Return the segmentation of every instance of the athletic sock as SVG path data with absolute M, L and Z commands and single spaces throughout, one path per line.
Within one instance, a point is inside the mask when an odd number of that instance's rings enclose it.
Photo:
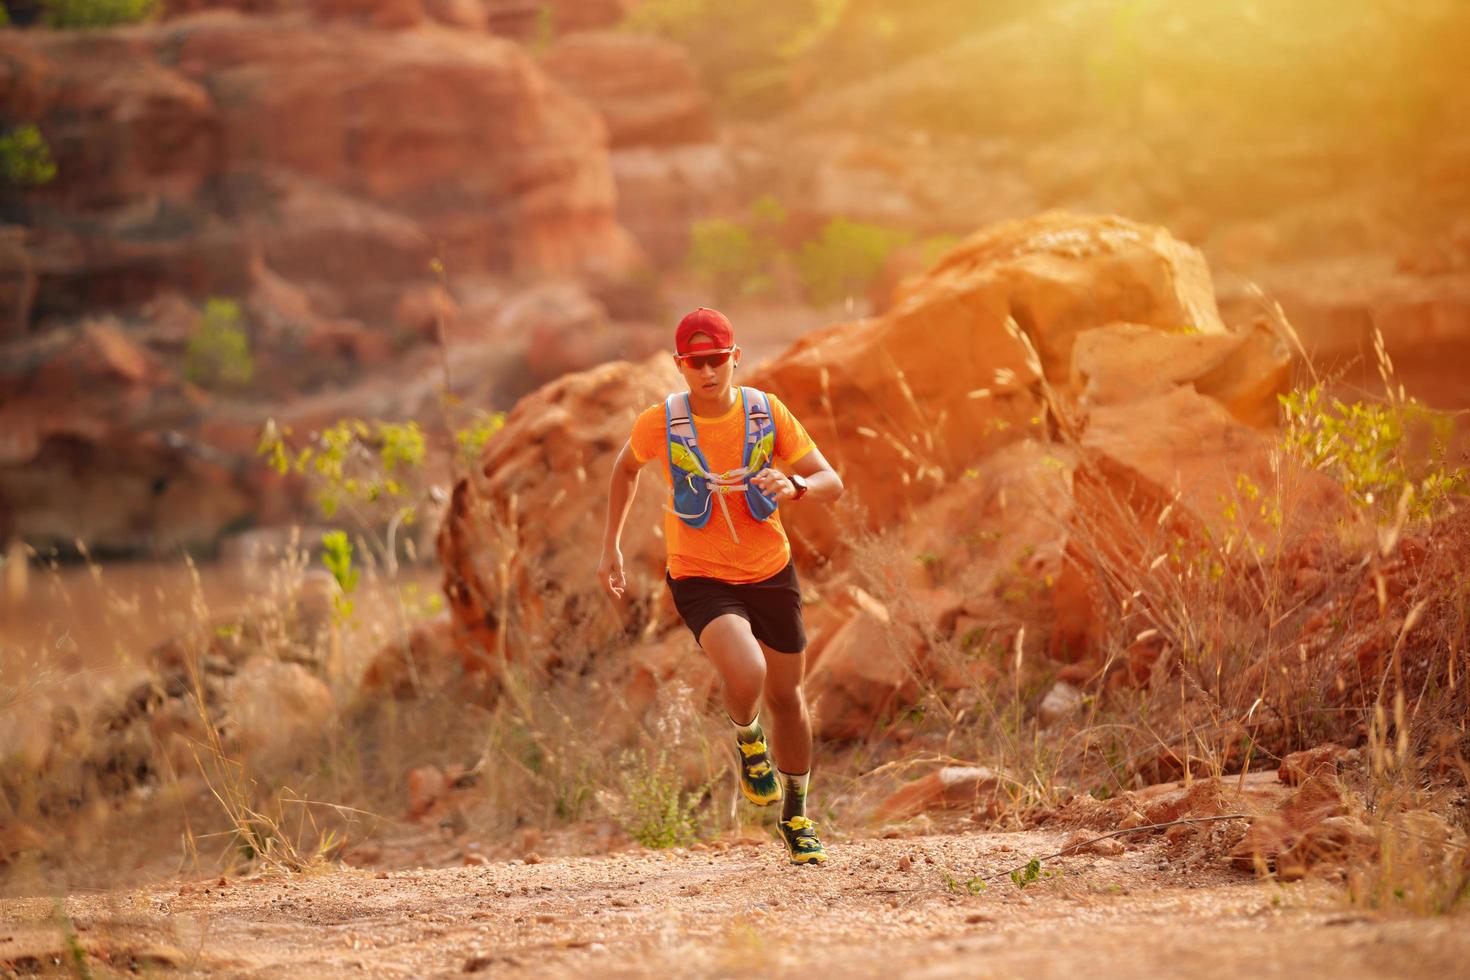
M 810 772 L 793 774 L 780 771 L 784 791 L 781 821 L 787 821 L 796 816 L 805 816 L 805 805 L 809 782 Z
M 742 725 L 729 716 L 732 723 L 736 727 L 737 738 L 740 742 L 747 743 L 764 740 L 764 733 L 759 721 L 758 712 L 748 725 Z

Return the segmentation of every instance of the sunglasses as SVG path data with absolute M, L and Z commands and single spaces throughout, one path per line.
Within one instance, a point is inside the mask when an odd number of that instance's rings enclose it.
M 719 367 L 726 363 L 733 352 L 734 348 L 699 354 L 676 355 L 676 358 L 684 364 L 696 369 L 702 369 L 706 367 Z

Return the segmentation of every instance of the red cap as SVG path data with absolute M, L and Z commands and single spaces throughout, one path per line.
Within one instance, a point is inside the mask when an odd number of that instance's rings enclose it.
M 702 307 L 683 317 L 676 330 L 676 352 L 681 355 L 701 350 L 720 350 L 734 347 L 733 327 L 727 317 L 716 310 Z M 696 334 L 703 334 L 710 338 L 708 342 L 693 343 L 691 339 Z

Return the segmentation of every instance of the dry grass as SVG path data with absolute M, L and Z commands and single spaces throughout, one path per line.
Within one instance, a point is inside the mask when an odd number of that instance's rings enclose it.
M 361 680 L 380 649 L 407 641 L 417 627 L 434 621 L 404 599 L 405 590 L 369 562 L 353 619 L 344 622 L 331 612 L 316 632 L 302 632 L 297 595 L 306 566 L 304 550 L 295 547 L 253 577 L 269 586 L 245 608 L 221 614 L 210 607 L 200 570 L 185 564 L 180 584 L 186 611 L 167 626 L 183 628 L 145 657 L 131 648 L 118 652 L 129 670 L 84 702 L 71 700 L 84 677 L 46 645 L 29 658 L 8 657 L 0 702 L 19 725 L 44 715 L 54 728 L 29 751 L 0 759 L 1 888 L 23 892 L 65 891 L 83 884 L 123 884 L 180 873 L 196 875 L 261 868 L 293 873 L 331 866 L 352 846 L 422 835 L 419 826 L 405 822 L 407 773 L 435 765 L 457 776 L 456 812 L 431 815 L 432 822 L 452 817 L 458 832 L 495 843 L 525 828 L 553 828 L 610 819 L 650 842 L 682 843 L 734 827 L 735 792 L 716 719 L 688 697 L 665 689 L 647 713 L 635 715 L 621 697 L 627 637 L 598 617 L 559 637 L 554 662 L 504 661 L 490 674 L 463 674 L 452 652 L 440 648 L 405 692 L 362 686 Z M 291 751 L 260 751 L 256 720 L 246 726 L 230 685 L 254 658 L 305 668 L 331 699 L 325 718 L 279 720 L 312 723 Z M 107 570 L 93 565 L 65 604 L 86 604 L 91 586 L 107 587 Z M 118 661 L 99 651 L 87 671 L 112 670 Z M 114 615 L 125 618 L 137 605 L 121 600 Z M 63 568 L 55 569 L 53 585 L 66 589 Z
M 1266 487 L 1241 477 L 1209 525 L 1184 516 L 1178 500 L 1137 485 L 1098 465 L 1076 438 L 1068 403 L 1045 383 L 1033 352 L 1032 367 L 1054 437 L 1076 462 L 1066 561 L 1087 584 L 1100 614 L 1095 668 L 1083 682 L 1080 710 L 1046 728 L 1037 713 L 1058 667 L 1040 649 L 1053 610 L 1042 587 L 978 639 L 947 635 L 920 624 L 924 664 L 908 664 L 917 704 L 879 733 L 900 736 L 919 765 L 963 761 L 998 766 L 1017 779 L 994 822 L 1017 824 L 1081 791 L 1102 798 L 1170 779 L 1223 778 L 1277 765 L 1287 753 L 1327 742 L 1367 746 L 1368 767 L 1347 777 L 1366 804 L 1380 860 L 1354 866 L 1350 890 L 1356 900 L 1428 914 L 1467 905 L 1466 805 L 1470 582 L 1462 562 L 1470 550 L 1470 527 L 1464 500 L 1443 499 L 1438 520 L 1411 519 L 1407 490 L 1396 507 L 1332 521 L 1304 505 L 1303 482 L 1310 477 L 1281 449 Z M 921 606 L 900 532 L 886 536 L 851 535 L 848 542 L 862 585 L 909 623 Z M 934 678 L 979 656 L 994 667 L 992 684 L 964 691 L 946 691 Z M 888 787 L 896 774 L 879 747 L 867 746 L 851 757 Z M 1008 591 L 1006 581 L 966 582 L 962 573 L 944 583 L 968 596 Z M 1377 348 L 1389 409 L 1406 403 L 1380 342 Z M 895 650 L 913 649 L 901 636 Z

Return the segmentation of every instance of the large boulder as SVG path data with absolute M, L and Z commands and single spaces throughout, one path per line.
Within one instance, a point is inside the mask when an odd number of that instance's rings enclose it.
M 207 79 L 221 113 L 225 156 L 235 168 L 289 169 L 417 220 L 453 269 L 506 268 L 525 271 L 577 269 L 592 256 L 611 263 L 629 257 L 629 245 L 612 218 L 614 203 L 603 129 L 586 107 L 549 83 L 519 46 L 492 38 L 458 32 L 415 32 L 396 36 L 345 29 L 304 31 L 287 23 L 247 22 L 181 26 L 162 39 L 184 75 Z
M 1057 579 L 1049 651 L 1060 660 L 1084 660 L 1102 647 L 1105 631 L 1130 627 L 1140 633 L 1155 622 L 1134 606 L 1137 617 L 1121 624 L 1100 618 L 1100 611 L 1139 588 L 1168 594 L 1173 584 L 1195 574 L 1249 576 L 1292 549 L 1311 529 L 1342 524 L 1351 518 L 1342 488 L 1320 471 L 1308 469 L 1281 452 L 1277 439 L 1243 423 L 1220 403 L 1187 384 L 1133 401 L 1093 408 L 1080 441 L 1084 464 L 1075 479 L 1067 558 Z M 1134 682 L 1144 682 L 1164 651 L 1162 638 L 1129 649 Z M 1260 401 L 1247 417 L 1268 410 Z
M 1156 509 L 1174 502 L 1176 515 L 1182 512 L 1219 542 L 1240 534 L 1258 543 L 1289 537 L 1299 528 L 1315 527 L 1344 514 L 1345 500 L 1340 486 L 1320 472 L 1305 470 L 1281 458 L 1275 439 L 1237 422 L 1220 403 L 1182 385 L 1166 393 L 1132 403 L 1095 410 L 1080 441 L 1100 470 L 1122 482 L 1131 492 L 1147 492 Z
M 1084 406 L 1123 405 L 1167 393 L 1184 384 L 1222 404 L 1238 421 L 1263 429 L 1275 428 L 1279 415 L 1276 397 L 1289 391 L 1292 358 L 1285 341 L 1261 325 L 1231 333 L 1171 333 L 1133 324 L 1117 324 L 1085 331 L 1077 337 L 1072 354 L 1073 386 L 1079 389 Z
M 1039 429 L 1041 410 L 1036 366 L 1051 385 L 1064 390 L 1071 384 L 1073 346 L 1081 332 L 1121 321 L 1173 332 L 1186 325 L 1202 334 L 1228 334 L 1216 311 L 1208 270 L 1198 252 L 1158 229 L 1116 218 L 1047 214 L 1027 221 L 1002 223 L 972 235 L 908 288 L 890 311 L 881 317 L 813 332 L 748 382 L 780 393 L 859 496 L 874 527 L 889 523 L 957 478 L 975 460 Z M 831 550 L 839 531 L 829 508 L 793 512 L 792 525 L 819 551 Z M 1013 331 L 1026 335 L 1040 360 L 1029 365 L 1027 349 Z
M 345 21 L 381 29 L 398 30 L 415 27 L 425 20 L 425 6 L 417 0 L 311 0 L 308 7 L 315 18 L 325 21 Z
M 918 687 L 918 662 L 922 649 L 918 633 L 906 625 L 895 623 L 886 611 L 868 604 L 858 607 L 823 646 L 808 676 L 807 689 L 811 699 L 814 731 L 823 739 L 861 739 L 890 720 L 890 713 L 894 706 L 911 703 Z
M 594 576 L 606 513 L 607 482 L 613 461 L 628 438 L 635 415 L 678 386 L 678 375 L 668 357 L 656 356 L 641 364 L 611 363 L 552 382 L 521 401 L 486 448 L 478 475 L 459 481 L 438 536 L 438 554 L 445 571 L 445 592 L 456 623 L 465 633 L 467 659 L 534 654 L 538 661 L 555 660 L 559 643 L 581 623 L 602 613 L 606 604 Z M 622 539 L 633 607 L 646 610 L 662 591 L 661 488 L 656 474 L 645 474 Z

